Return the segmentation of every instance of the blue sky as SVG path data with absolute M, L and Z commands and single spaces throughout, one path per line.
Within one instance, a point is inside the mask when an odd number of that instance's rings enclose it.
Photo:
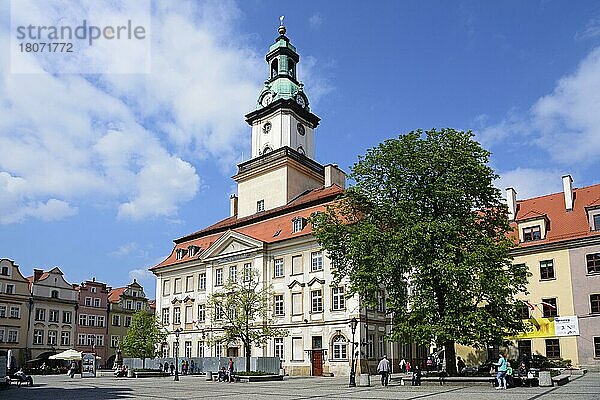
M 346 171 L 366 149 L 398 134 L 419 128 L 444 127 L 473 130 L 484 146 L 493 152 L 492 164 L 500 176 L 498 187 L 515 186 L 519 199 L 561 190 L 561 174 L 570 173 L 578 187 L 600 182 L 600 3 L 593 1 L 461 1 L 327 1 L 288 2 L 260 0 L 239 1 L 161 2 L 152 3 L 152 44 L 151 73 L 127 75 L 11 74 L 8 57 L 0 57 L 0 257 L 14 260 L 28 276 L 34 268 L 60 267 L 70 282 L 77 283 L 92 277 L 118 287 L 137 277 L 154 297 L 154 279 L 145 270 L 169 254 L 173 240 L 227 216 L 236 164 L 250 155 L 250 132 L 243 115 L 252 110 L 267 73 L 264 55 L 276 36 L 279 15 L 284 15 L 289 37 L 302 56 L 297 75 L 305 84 L 312 108 L 323 120 L 316 132 L 316 159 L 323 163 L 337 163 Z M 10 14 L 8 0 L 0 0 L 0 52 L 9 54 Z M 109 13 L 111 2 L 99 2 L 96 11 Z M 25 0 L 39 9 L 44 2 Z

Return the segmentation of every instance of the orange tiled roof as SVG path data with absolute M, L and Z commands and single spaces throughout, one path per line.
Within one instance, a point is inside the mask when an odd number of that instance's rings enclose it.
M 334 185 L 326 188 L 319 188 L 303 193 L 284 206 L 238 219 L 236 216 L 226 218 L 204 229 L 175 240 L 176 244 L 171 253 L 164 261 L 149 269 L 154 270 L 165 266 L 188 262 L 191 258 L 187 257 L 180 260 L 176 259 L 176 250 L 180 248 L 187 249 L 191 244 L 201 248 L 200 254 L 209 247 L 229 229 L 267 243 L 272 243 L 311 234 L 311 227 L 307 225 L 301 232 L 292 233 L 292 219 L 299 217 L 307 218 L 316 211 L 324 211 L 326 206 L 344 191 L 341 187 Z M 279 231 L 281 232 L 276 236 L 274 235 Z
M 126 287 L 122 287 L 120 288 L 116 288 L 109 291 L 108 296 L 108 301 L 112 303 L 118 303 L 119 300 L 122 295 L 126 289 Z
M 37 280 L 40 281 L 45 279 L 50 275 L 47 272 L 43 272 L 39 279 Z M 33 275 L 26 278 L 30 283 L 34 283 L 34 277 Z
M 567 212 L 563 192 L 556 193 L 524 200 L 517 200 L 517 212 L 515 218 L 515 222 L 510 223 L 515 229 L 518 222 L 536 217 L 536 216 L 548 218 L 549 226 L 545 239 L 521 243 L 520 247 L 526 247 L 549 243 L 600 235 L 600 231 L 591 231 L 589 225 L 587 212 L 586 208 L 600 205 L 600 184 L 573 189 L 574 195 L 573 211 Z

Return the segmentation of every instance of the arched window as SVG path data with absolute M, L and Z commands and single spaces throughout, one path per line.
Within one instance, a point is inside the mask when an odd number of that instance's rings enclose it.
M 271 66 L 271 77 L 274 78 L 278 73 L 278 59 L 276 58 L 272 61 Z
M 347 339 L 342 335 L 340 334 L 333 337 L 332 342 L 332 360 L 343 360 L 347 359 Z
M 58 299 L 59 297 L 59 292 L 57 290 L 53 290 L 51 293 L 51 298 Z
M 302 146 L 299 146 L 297 150 L 299 153 L 305 155 L 305 151 Z
M 288 73 L 291 77 L 295 79 L 295 65 L 293 61 L 291 60 L 289 60 L 288 63 Z
M 263 155 L 272 151 L 271 147 L 267 145 L 268 146 L 265 146 L 262 153 Z

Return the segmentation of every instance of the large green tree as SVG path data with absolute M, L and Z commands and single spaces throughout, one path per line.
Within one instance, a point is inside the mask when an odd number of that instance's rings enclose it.
M 288 335 L 286 331 L 273 327 L 273 314 L 272 310 L 273 300 L 272 288 L 259 279 L 258 273 L 253 269 L 249 268 L 244 270 L 242 275 L 228 280 L 219 291 L 214 292 L 209 298 L 208 306 L 213 326 L 220 328 L 210 341 L 227 344 L 241 341 L 244 346 L 246 372 L 250 372 L 250 360 L 252 347 L 264 344 L 269 338 Z
M 315 234 L 337 268 L 334 272 L 337 280 L 348 276 L 351 282 L 350 293 L 357 293 L 368 303 L 374 301 L 377 292 L 383 288 L 387 294 L 386 306 L 392 317 L 392 339 L 406 343 L 413 342 L 445 346 L 447 372 L 455 373 L 455 343 L 479 347 L 491 344 L 500 344 L 505 336 L 522 328 L 518 310 L 521 303 L 515 299 L 515 295 L 526 290 L 527 274 L 525 266 L 511 264 L 509 253 L 514 242 L 506 235 L 510 232 L 506 209 L 501 200 L 501 193 L 492 183 L 498 177 L 488 165 L 490 153 L 474 140 L 472 133 L 446 129 L 433 131 L 414 131 L 389 140 L 367 151 L 352 168 L 349 178 L 356 183 L 324 213 L 314 215 Z
M 137 358 L 141 358 L 143 362 L 143 368 L 145 368 L 145 358 L 155 358 L 157 351 L 157 346 L 165 340 L 166 336 L 166 332 L 161 332 L 161 326 L 155 316 L 147 311 L 142 310 L 135 313 L 132 319 L 132 322 L 125 335 L 121 343 L 121 347 L 127 356 Z

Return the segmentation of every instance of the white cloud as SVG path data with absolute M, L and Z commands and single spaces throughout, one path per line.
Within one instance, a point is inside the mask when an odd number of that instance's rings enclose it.
M 590 19 L 586 25 L 582 30 L 576 32 L 575 37 L 577 39 L 589 39 L 594 38 L 600 36 L 600 17 L 595 17 Z
M 139 258 L 147 259 L 149 255 L 148 251 L 144 249 L 136 242 L 127 242 L 112 252 L 111 251 L 111 255 L 115 257 L 127 257 L 131 256 Z
M 180 204 L 193 198 L 198 192 L 201 172 L 193 166 L 201 159 L 211 158 L 229 169 L 247 144 L 248 128 L 242 116 L 253 108 L 266 70 L 262 58 L 235 28 L 240 12 L 232 1 L 186 2 L 172 3 L 165 1 L 154 4 L 153 27 L 152 70 L 151 74 L 93 76 L 49 74 L 10 75 L 7 57 L 0 61 L 0 148 L 4 149 L 0 162 L 0 224 L 19 222 L 27 218 L 55 219 L 75 214 L 78 204 L 88 199 L 94 202 L 113 204 L 120 218 L 141 219 L 151 217 L 175 218 Z M 0 49 L 9 49 L 8 33 L 0 27 Z M 33 3 L 32 14 L 57 10 L 43 10 L 43 3 Z M 0 17 L 5 17 L 6 9 L 0 9 Z M 105 12 L 109 13 L 110 3 L 105 3 Z
M 320 13 L 316 13 L 309 17 L 309 25 L 311 29 L 319 29 L 323 22 L 323 17 Z
M 517 168 L 515 169 L 499 173 L 500 178 L 494 182 L 495 186 L 499 188 L 503 194 L 505 189 L 509 187 L 514 188 L 517 192 L 519 200 L 562 191 L 562 180 L 561 178 L 564 174 L 557 170 L 547 169 Z
M 146 292 L 152 291 L 153 287 L 155 283 L 155 277 L 151 272 L 146 269 L 134 269 L 129 271 L 128 276 L 131 281 L 136 280 L 146 289 Z

